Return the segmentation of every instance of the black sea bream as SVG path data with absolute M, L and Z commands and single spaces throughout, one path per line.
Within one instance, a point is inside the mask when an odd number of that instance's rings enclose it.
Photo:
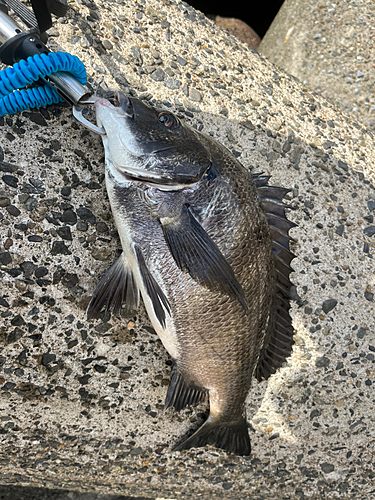
M 281 365 L 292 349 L 293 333 L 289 312 L 290 265 L 293 255 L 289 250 L 289 229 L 295 225 L 286 219 L 282 199 L 288 190 L 268 186 L 268 177 L 249 173 L 228 150 L 214 140 L 182 122 L 171 113 L 154 110 L 136 98 L 128 98 L 120 92 L 115 95 L 115 105 L 102 98 L 96 102 L 97 123 L 106 131 L 103 137 L 106 165 L 106 184 L 113 213 L 124 252 L 99 282 L 88 308 L 88 318 L 95 318 L 104 307 L 118 315 L 123 304 L 136 310 L 141 296 L 154 327 L 174 363 L 165 406 L 180 409 L 209 397 L 210 413 L 205 423 L 189 438 L 175 449 L 179 450 L 211 444 L 237 454 L 248 455 L 251 450 L 244 407 L 253 374 L 260 380 L 268 377 Z

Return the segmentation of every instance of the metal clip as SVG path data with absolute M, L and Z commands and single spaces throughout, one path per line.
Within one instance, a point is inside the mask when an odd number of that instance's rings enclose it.
M 95 96 L 90 95 L 85 97 L 79 101 L 79 105 L 73 105 L 73 115 L 82 125 L 90 130 L 95 133 L 102 135 L 107 135 L 103 127 L 99 127 L 95 125 L 88 120 L 83 116 L 84 106 L 95 103 L 99 98 Z

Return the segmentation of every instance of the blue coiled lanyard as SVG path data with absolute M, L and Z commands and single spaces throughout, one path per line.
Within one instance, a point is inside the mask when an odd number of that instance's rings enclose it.
M 47 83 L 27 88 L 24 88 L 54 73 L 62 71 L 71 74 L 80 84 L 85 85 L 87 76 L 85 68 L 82 62 L 76 56 L 62 52 L 51 53 L 46 54 L 36 55 L 20 61 L 12 66 L 0 71 L 0 117 L 9 114 L 14 114 L 24 110 L 47 105 L 54 103 L 64 102 L 64 100 L 51 85 Z

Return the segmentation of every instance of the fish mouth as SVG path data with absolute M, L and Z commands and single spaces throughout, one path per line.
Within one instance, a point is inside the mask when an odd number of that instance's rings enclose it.
M 124 178 L 126 180 L 130 182 L 138 182 L 163 190 L 177 190 L 192 187 L 199 182 L 201 176 L 194 177 L 181 175 L 176 176 L 172 178 L 171 177 L 155 174 L 146 170 L 126 167 L 128 168 L 121 167 L 114 164 L 116 170 L 120 172 Z
M 149 151 L 134 151 L 131 142 L 124 140 L 120 137 L 120 143 L 129 156 L 133 158 L 140 168 L 134 165 L 129 167 L 129 161 L 119 162 L 111 159 L 111 163 L 115 169 L 126 181 L 142 183 L 162 190 L 177 190 L 192 187 L 200 180 L 204 173 L 209 167 L 209 165 L 200 165 L 189 171 L 186 167 L 179 172 L 171 172 L 167 166 L 163 167 L 163 162 L 157 160 L 156 155 L 167 152 L 172 152 L 177 149 L 175 145 L 166 145 L 161 148 L 162 144 L 149 144 L 151 147 Z M 131 122 L 138 116 L 137 105 L 137 98 L 133 103 L 131 98 L 127 97 L 120 91 L 115 91 L 114 96 L 111 103 L 107 99 L 99 100 L 98 105 L 113 110 L 125 119 L 124 127 L 129 128 L 130 136 L 132 127 Z M 98 125 L 101 121 L 98 117 Z
M 113 102 L 114 107 L 119 108 L 124 112 L 124 115 L 131 119 L 135 118 L 134 117 L 134 112 L 133 105 L 131 99 L 126 96 L 122 93 L 118 91 L 115 91 L 114 95 Z

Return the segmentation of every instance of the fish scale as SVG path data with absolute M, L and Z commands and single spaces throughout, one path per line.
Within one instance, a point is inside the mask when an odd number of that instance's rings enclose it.
M 269 177 L 261 174 L 251 174 L 220 144 L 183 123 L 171 114 L 153 109 L 136 99 L 117 92 L 114 105 L 103 99 L 96 100 L 97 124 L 104 128 L 103 144 L 105 149 L 107 190 L 124 253 L 99 282 L 88 308 L 88 317 L 96 317 L 103 308 L 118 313 L 122 302 L 128 307 L 137 308 L 141 296 L 154 327 L 173 360 L 170 385 L 167 392 L 165 406 L 179 410 L 208 398 L 210 407 L 208 418 L 198 430 L 175 448 L 179 450 L 210 444 L 241 455 L 248 455 L 251 451 L 245 412 L 245 404 L 253 373 L 260 380 L 273 374 L 291 352 L 293 332 L 289 313 L 290 263 L 294 256 L 289 249 L 289 229 L 294 225 L 286 219 L 282 199 L 288 190 L 269 186 Z

